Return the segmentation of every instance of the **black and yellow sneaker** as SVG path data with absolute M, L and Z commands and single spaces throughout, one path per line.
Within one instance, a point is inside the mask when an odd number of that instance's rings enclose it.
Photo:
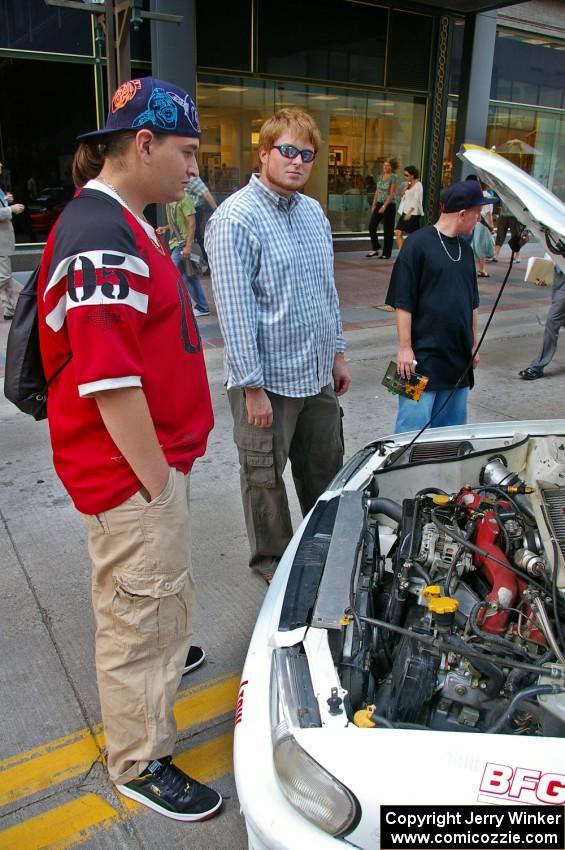
M 116 784 L 117 790 L 123 795 L 140 803 L 169 818 L 181 821 L 194 822 L 209 819 L 217 814 L 222 804 L 222 797 L 218 792 L 194 780 L 172 763 L 172 758 L 169 756 L 150 763 L 142 775 L 123 785 Z

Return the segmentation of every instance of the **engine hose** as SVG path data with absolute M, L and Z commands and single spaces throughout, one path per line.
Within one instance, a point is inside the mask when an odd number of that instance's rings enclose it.
M 430 647 L 435 648 L 447 653 L 453 651 L 470 658 L 485 658 L 485 653 L 469 647 L 451 643 L 450 637 L 444 640 L 437 638 L 430 634 L 424 634 L 379 619 L 358 615 L 360 621 L 365 622 L 374 627 L 382 628 L 411 638 L 419 641 Z M 550 667 L 545 667 L 515 660 L 504 656 L 496 659 L 502 666 L 524 670 L 528 672 L 546 676 L 551 675 L 561 678 L 565 678 L 565 671 L 561 668 L 557 670 Z
M 552 627 L 543 602 L 540 597 L 534 597 L 531 602 L 531 609 L 535 614 L 541 631 L 545 637 L 549 645 L 560 663 L 565 665 L 565 658 L 553 631 Z
M 396 502 L 387 498 L 375 497 L 367 500 L 367 509 L 369 513 L 380 513 L 392 519 L 399 524 L 401 523 L 403 512 L 402 506 Z
M 414 557 L 414 550 L 417 538 L 417 532 L 418 522 L 420 511 L 420 502 L 417 498 L 414 502 L 414 509 L 412 519 L 411 529 L 410 536 L 409 555 L 408 556 L 411 561 Z
M 373 713 L 371 716 L 371 720 L 376 723 L 377 727 L 380 726 L 390 729 L 403 729 L 424 730 L 429 731 L 429 727 L 419 724 L 399 721 L 397 722 L 391 721 L 382 715 Z
M 523 701 L 535 696 L 543 694 L 554 694 L 561 693 L 565 690 L 557 685 L 537 685 L 526 688 L 518 692 L 512 699 L 504 711 L 493 725 L 484 731 L 493 734 L 500 732 L 511 717 L 518 705 Z
M 505 688 L 505 693 L 511 698 L 518 692 L 524 680 L 531 676 L 524 671 L 520 670 L 511 670 L 507 677 Z
M 518 692 L 521 681 L 530 675 L 521 670 L 513 669 L 507 676 L 505 689 L 510 696 Z M 550 661 L 556 657 L 552 649 L 549 649 L 538 659 L 538 664 L 542 665 Z
M 475 658 L 472 662 L 473 666 L 487 678 L 485 693 L 489 698 L 494 698 L 499 694 L 503 686 L 505 676 L 502 670 L 494 662 L 484 658 L 479 659 Z M 465 641 L 457 635 L 452 635 L 451 640 L 465 645 Z
M 374 713 L 371 716 L 371 720 L 378 726 L 382 726 L 388 729 L 392 729 L 396 728 L 395 724 L 382 715 Z
M 422 565 L 417 561 L 412 561 L 411 569 L 419 575 L 426 582 L 426 586 L 431 584 L 431 577 Z
M 531 660 L 531 656 L 526 649 L 515 644 L 513 642 L 494 634 L 487 633 L 480 628 L 477 622 L 477 617 L 478 611 L 482 608 L 488 607 L 488 603 L 484 602 L 479 602 L 474 606 L 469 615 L 468 621 L 473 634 L 480 638 L 487 643 L 492 643 L 492 644 Z
M 547 589 L 542 585 L 530 576 L 517 568 L 509 562 L 505 562 L 497 558 L 482 548 L 477 546 L 463 536 L 458 529 L 446 525 L 437 518 L 436 508 L 431 511 L 431 517 L 437 527 L 453 539 L 461 543 L 467 548 L 479 554 L 483 557 L 504 567 L 514 573 L 525 582 L 535 587 L 543 593 L 547 593 Z
M 496 520 L 498 524 L 503 541 L 504 544 L 503 549 L 505 555 L 509 556 L 510 544 L 508 533 L 506 529 L 500 513 L 500 507 L 496 502 L 493 506 L 493 512 Z
M 450 566 L 449 567 L 444 580 L 444 591 L 446 596 L 450 596 L 450 587 L 454 572 L 461 556 L 465 548 L 460 544 L 458 548 Z
M 536 525 L 535 515 L 530 507 L 520 503 L 516 499 L 513 495 L 508 493 L 501 487 L 494 485 L 484 485 L 478 488 L 477 487 L 477 492 L 490 492 L 496 494 L 501 498 L 511 503 L 517 514 L 521 515 L 526 520 L 528 525 L 535 527 Z
M 416 498 L 429 494 L 448 496 L 449 498 L 450 494 L 440 488 L 434 487 L 427 487 L 420 490 L 416 493 L 414 498 Z

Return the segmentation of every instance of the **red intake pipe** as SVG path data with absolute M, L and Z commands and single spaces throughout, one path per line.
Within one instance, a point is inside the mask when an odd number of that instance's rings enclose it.
M 526 586 L 513 572 L 485 555 L 474 553 L 474 563 L 482 568 L 492 588 L 485 600 L 490 603 L 499 603 L 502 609 L 490 614 L 484 608 L 480 611 L 477 619 L 478 623 L 485 632 L 499 635 L 504 634 L 512 612 L 503 609 L 515 607 L 519 596 Z M 500 561 L 510 564 L 504 552 L 494 543 L 499 534 L 499 527 L 493 512 L 488 509 L 476 522 L 476 528 L 473 541 L 475 545 L 484 550 Z

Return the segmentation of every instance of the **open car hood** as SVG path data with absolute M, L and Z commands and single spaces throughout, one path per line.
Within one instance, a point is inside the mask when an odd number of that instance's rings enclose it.
M 546 249 L 554 261 L 565 274 L 565 204 L 537 180 L 494 151 L 483 147 L 465 143 L 458 154 L 459 158 L 467 162 L 484 182 L 495 191 L 516 217 Z

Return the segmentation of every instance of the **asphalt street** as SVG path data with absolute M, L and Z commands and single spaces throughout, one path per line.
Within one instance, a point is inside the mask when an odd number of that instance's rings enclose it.
M 85 847 L 89 850 L 145 850 L 193 848 L 197 850 L 246 850 L 247 839 L 236 796 L 231 763 L 231 738 L 238 679 L 255 618 L 265 594 L 265 583 L 247 569 L 247 546 L 239 497 L 238 466 L 225 390 L 222 384 L 222 345 L 215 314 L 199 321 L 204 344 L 216 419 L 206 456 L 197 462 L 192 477 L 194 563 L 198 589 L 194 641 L 205 646 L 208 659 L 201 669 L 183 679 L 177 705 L 179 761 L 197 778 L 214 783 L 226 799 L 222 815 L 210 822 L 192 825 L 178 824 L 120 798 L 107 780 L 102 763 L 100 716 L 94 671 L 92 615 L 90 605 L 89 569 L 83 525 L 53 472 L 46 423 L 36 423 L 0 398 L 0 558 L 2 570 L 0 609 L 0 850 Z M 524 282 L 525 255 L 544 255 L 540 246 L 528 244 L 520 265 L 514 268 L 485 341 L 469 407 L 470 422 L 530 418 L 556 418 L 564 416 L 565 342 L 542 380 L 526 383 L 516 375 L 538 351 L 551 290 Z M 351 390 L 343 399 L 346 458 L 368 441 L 392 431 L 397 402 L 379 382 L 396 351 L 394 315 L 382 309 L 392 264 L 366 259 L 362 251 L 336 255 L 336 270 L 352 377 Z M 483 327 L 507 267 L 505 248 L 497 265 L 489 264 L 490 278 L 481 281 L 481 322 Z M 0 325 L 0 350 L 2 363 L 7 333 L 7 323 Z M 292 499 L 293 515 L 298 518 L 296 500 Z

